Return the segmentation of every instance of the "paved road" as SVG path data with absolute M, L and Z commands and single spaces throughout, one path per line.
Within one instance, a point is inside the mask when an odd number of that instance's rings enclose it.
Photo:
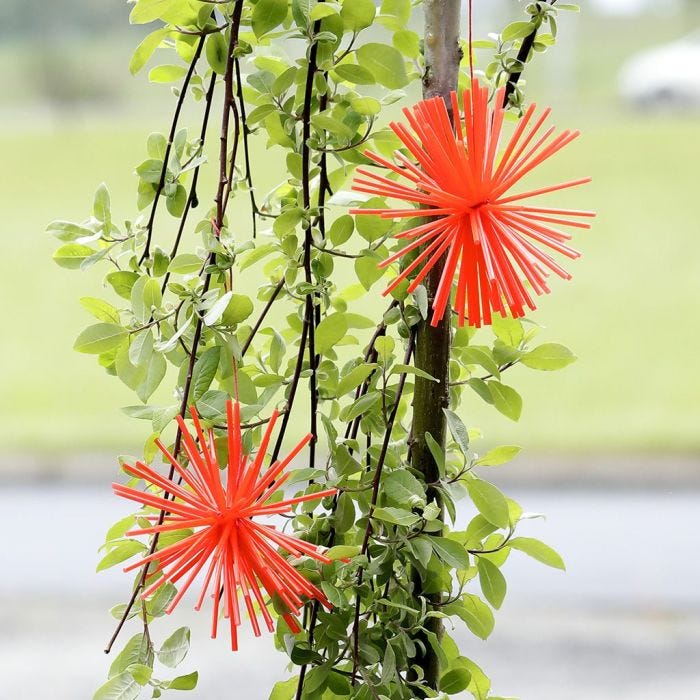
M 527 523 L 527 534 L 541 537 L 559 549 L 567 559 L 567 575 L 545 568 L 522 556 L 512 556 L 505 567 L 511 587 L 488 645 L 459 632 L 466 653 L 481 663 L 495 679 L 495 691 L 529 700 L 695 700 L 700 697 L 700 614 L 700 562 L 695 534 L 700 512 L 700 493 L 616 493 L 525 490 L 513 495 L 530 511 L 547 513 L 547 520 Z M 108 525 L 129 510 L 104 488 L 53 485 L 45 489 L 17 485 L 0 489 L 0 511 L 7 528 L 0 557 L 0 670 L 0 700 L 88 700 L 106 672 L 107 661 L 100 650 L 113 624 L 105 611 L 123 598 L 130 581 L 116 570 L 95 576 L 96 550 Z M 265 700 L 271 679 L 284 676 L 284 660 L 272 650 L 270 638 L 249 641 L 241 654 L 230 655 L 222 638 L 214 643 L 207 638 L 207 618 L 179 608 L 177 620 L 167 619 L 168 627 L 193 624 L 193 652 L 182 672 L 198 667 L 202 675 L 199 690 L 187 695 L 194 700 L 211 700 L 225 697 Z

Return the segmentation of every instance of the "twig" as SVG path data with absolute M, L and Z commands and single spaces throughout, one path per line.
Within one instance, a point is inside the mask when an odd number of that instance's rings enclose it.
M 515 92 L 516 87 L 524 69 L 527 59 L 534 44 L 540 26 L 538 23 L 531 33 L 524 38 L 517 55 L 516 59 L 522 68 L 521 70 L 513 72 L 509 75 L 503 99 L 503 107 L 507 107 L 509 103 L 511 95 Z M 550 0 L 547 4 L 553 6 L 557 0 Z
M 181 217 L 177 233 L 169 256 L 172 261 L 178 251 L 188 216 L 191 208 L 196 207 L 198 203 L 197 194 L 197 188 L 200 169 L 201 165 L 197 165 L 194 171 L 191 185 L 186 203 L 185 208 Z M 207 128 L 210 114 L 217 75 L 213 73 L 211 79 L 205 98 L 205 108 L 200 135 L 200 149 L 203 149 L 205 141 Z M 165 274 L 161 289 L 161 293 L 165 292 L 171 274 L 169 271 Z
M 145 246 L 138 264 L 142 264 L 149 257 L 155 219 L 160 197 L 163 190 L 170 156 L 180 115 L 190 82 L 203 49 L 206 37 L 201 36 L 181 87 L 171 125 L 158 184 L 156 188 L 155 196 L 147 225 L 147 236 Z
M 378 501 L 380 482 L 387 453 L 407 376 L 405 372 L 401 373 L 392 410 L 388 420 L 380 453 L 372 482 L 372 493 L 365 531 L 362 544 L 361 553 L 367 556 L 372 527 L 372 519 L 375 507 Z M 353 676 L 361 668 L 359 661 L 359 644 L 360 600 L 359 589 L 362 585 L 364 574 L 364 567 L 359 567 L 357 574 L 355 612 L 352 631 L 353 647 Z M 415 346 L 416 331 L 412 328 L 404 358 L 404 364 L 409 365 Z
M 180 407 L 179 414 L 183 419 L 186 414 L 197 355 L 198 346 L 201 340 L 204 323 L 201 314 L 197 319 L 192 346 L 189 357 L 187 373 L 183 388 L 183 392 Z M 105 654 L 110 652 L 145 584 L 150 566 L 150 562 L 143 567 L 136 585 L 114 632 L 105 649 Z M 239 0 L 234 10 L 231 26 L 231 43 L 234 48 L 238 38 L 243 2 Z M 177 459 L 181 449 L 182 432 L 178 426 L 172 455 Z M 222 143 L 220 168 L 220 172 L 226 177 L 226 163 L 227 151 Z M 155 533 L 152 539 L 147 556 L 155 553 L 159 540 L 159 533 Z M 209 289 L 212 278 L 211 273 L 205 273 L 203 291 L 203 296 Z M 161 510 L 156 524 L 161 525 L 167 514 L 166 510 Z M 168 476 L 168 480 L 173 481 L 175 474 L 175 467 L 171 465 Z M 228 120 L 229 106 L 225 101 L 223 122 Z M 231 81 L 232 65 L 229 61 L 226 78 Z M 223 218 L 223 211 L 217 211 L 217 222 L 219 226 Z M 212 264 L 215 260 L 215 253 L 211 252 L 208 263 Z M 217 196 L 223 193 L 223 184 L 220 180 Z M 194 55 L 191 66 L 197 61 L 198 55 Z M 169 500 L 171 495 L 165 491 L 164 498 Z M 209 266 L 205 264 L 204 269 Z
M 237 83 L 237 97 L 239 105 L 240 116 L 243 138 L 245 169 L 245 178 L 248 187 L 252 211 L 252 236 L 256 239 L 257 231 L 257 216 L 261 215 L 256 202 L 250 162 L 249 147 L 249 139 L 250 129 L 247 123 L 247 117 L 244 99 L 242 89 L 242 80 L 240 66 L 240 60 L 234 59 Z
M 282 277 L 275 287 L 271 295 L 257 320 L 248 337 L 241 348 L 241 355 L 244 356 L 249 348 L 254 338 L 261 327 L 262 323 L 277 297 L 284 286 L 284 278 Z

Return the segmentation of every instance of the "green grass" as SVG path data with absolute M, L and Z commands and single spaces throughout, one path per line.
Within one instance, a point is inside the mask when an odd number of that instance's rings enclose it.
M 516 425 L 471 397 L 460 412 L 468 424 L 481 426 L 490 442 L 519 443 L 534 451 L 688 451 L 700 448 L 697 402 L 700 391 L 700 370 L 696 361 L 700 244 L 696 211 L 697 165 L 700 160 L 700 120 L 696 117 L 647 117 L 622 110 L 615 97 L 615 72 L 606 69 L 652 34 L 649 23 L 612 45 L 618 27 L 607 27 L 596 53 L 585 40 L 601 29 L 589 20 L 584 24 L 576 77 L 577 102 L 573 102 L 571 90 L 556 93 L 543 80 L 533 80 L 530 88 L 541 103 L 554 102 L 560 127 L 580 127 L 585 135 L 548 167 L 547 180 L 593 174 L 594 184 L 561 198 L 569 205 L 597 209 L 599 216 L 592 231 L 577 235 L 576 245 L 585 257 L 571 264 L 573 283 L 554 282 L 554 294 L 541 300 L 535 319 L 545 327 L 541 339 L 566 343 L 580 356 L 578 362 L 560 373 L 543 373 L 515 367 L 504 378 L 525 396 L 523 416 Z M 90 320 L 78 303 L 79 296 L 101 294 L 99 271 L 82 274 L 59 269 L 50 259 L 56 243 L 42 232 L 51 218 L 82 219 L 89 212 L 92 191 L 101 180 L 108 181 L 117 220 L 134 216 L 136 179 L 131 172 L 142 156 L 145 137 L 154 128 L 164 129 L 169 117 L 166 105 L 140 121 L 107 119 L 89 125 L 25 126 L 15 120 L 0 135 L 4 169 L 2 227 L 6 253 L 0 260 L 5 319 L 0 355 L 3 420 L 0 429 L 1 451 L 70 451 L 98 448 L 127 451 L 136 447 L 148 433 L 148 425 L 126 418 L 118 408 L 134 402 L 130 392 L 98 367 L 94 359 L 72 352 L 72 340 Z M 274 181 L 278 165 L 260 147 L 261 188 Z M 670 36 L 678 27 L 667 22 L 659 31 Z M 554 53 L 543 68 L 553 66 Z

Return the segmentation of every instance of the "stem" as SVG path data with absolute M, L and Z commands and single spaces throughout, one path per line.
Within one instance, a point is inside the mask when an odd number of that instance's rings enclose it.
M 161 194 L 164 188 L 170 155 L 180 115 L 191 79 L 205 43 L 206 38 L 203 34 L 198 41 L 195 53 L 189 66 L 188 71 L 181 87 L 172 121 L 159 179 L 147 226 L 147 237 L 143 252 L 139 261 L 139 265 L 150 256 L 150 248 L 155 220 L 157 210 Z
M 284 278 L 282 278 L 274 288 L 272 293 L 251 331 L 248 337 L 241 348 L 241 356 L 245 355 L 271 307 L 282 289 L 284 285 Z
M 303 206 L 307 213 L 303 262 L 305 281 L 309 286 L 313 283 L 311 267 L 311 259 L 313 243 L 313 231 L 308 213 L 311 207 L 310 158 L 310 149 L 308 144 L 311 133 L 311 115 L 318 42 L 313 40 L 309 53 L 304 97 L 302 139 L 302 188 Z M 309 362 L 311 373 L 309 385 L 310 397 L 310 431 L 313 436 L 309 445 L 309 468 L 313 469 L 315 465 L 315 451 L 317 439 L 317 411 L 318 403 L 317 370 L 319 359 L 315 351 L 315 328 L 320 319 L 320 307 L 316 316 L 315 312 L 314 293 L 308 291 L 305 301 L 305 314 L 304 323 L 307 327 Z M 315 21 L 312 30 L 314 36 L 320 29 L 320 21 Z
M 245 178 L 248 187 L 252 212 L 252 237 L 256 239 L 257 231 L 257 218 L 259 211 L 255 197 L 254 185 L 253 184 L 249 150 L 249 139 L 250 129 L 247 123 L 247 116 L 242 89 L 242 81 L 240 67 L 240 63 L 238 59 L 234 59 L 237 84 L 237 94 L 240 116 L 240 120 L 243 139 L 244 153 L 246 171 L 245 172 Z
M 435 382 L 416 376 L 414 392 L 411 452 L 411 463 L 428 484 L 437 480 L 439 476 L 437 466 L 425 439 L 426 432 L 444 449 L 446 434 L 446 419 L 442 409 L 449 407 L 449 363 L 451 339 L 451 319 L 449 313 L 437 327 L 432 327 L 427 319 L 418 324 L 414 365 L 439 381 Z M 450 93 L 456 89 L 461 53 L 459 46 L 460 14 L 460 0 L 425 0 L 425 74 L 423 80 L 423 98 L 441 96 L 451 112 Z M 425 634 L 421 633 L 417 640 L 418 655 L 411 661 L 422 669 L 424 686 L 437 691 L 440 674 L 439 659 Z M 444 266 L 444 258 L 433 267 L 426 280 L 429 308 L 435 297 Z M 413 595 L 417 598 L 425 597 L 429 603 L 440 603 L 442 596 L 438 593 L 423 594 L 423 580 L 416 570 L 412 573 Z M 424 625 L 428 631 L 436 635 L 439 644 L 443 631 L 442 621 L 437 618 L 429 618 Z M 428 487 L 427 494 L 429 499 L 440 500 L 434 488 Z
M 364 362 L 375 362 L 377 354 L 375 347 L 376 340 L 386 334 L 386 324 L 382 320 L 375 330 L 366 349 L 364 357 Z M 308 628 L 308 639 L 313 642 L 320 604 L 318 600 L 314 600 L 311 611 Z M 301 666 L 295 699 L 300 700 L 303 692 L 303 686 L 308 664 Z M 365 394 L 369 387 L 371 380 L 371 374 L 355 391 L 355 401 Z M 351 434 L 355 425 L 355 432 L 359 423 L 359 419 L 347 422 L 344 438 L 347 439 Z M 334 546 L 336 534 L 335 526 L 331 525 L 326 545 L 329 549 Z M 331 514 L 335 514 L 338 502 L 337 494 L 333 499 Z M 397 301 L 393 300 L 390 305 L 390 309 L 397 305 Z
M 197 188 L 201 166 L 196 166 L 194 172 L 185 208 L 181 217 L 180 222 L 170 255 L 171 260 L 174 258 L 178 251 L 188 216 L 191 209 L 197 206 L 198 202 L 197 193 Z M 203 151 L 205 142 L 207 129 L 217 77 L 215 73 L 212 73 L 210 84 L 205 97 L 205 112 L 203 117 L 200 135 L 200 152 Z M 167 272 L 164 278 L 161 288 L 161 293 L 165 292 L 171 273 Z
M 220 159 L 220 178 L 216 198 L 217 206 L 216 229 L 221 229 L 224 213 L 223 203 L 225 187 L 228 181 L 226 168 L 228 152 L 228 126 L 231 107 L 229 96 L 232 92 L 233 61 L 230 57 L 224 78 L 227 88 L 222 119 L 222 129 Z M 179 415 L 184 418 L 186 414 L 197 354 L 203 331 L 203 317 L 199 315 L 196 324 L 180 406 Z M 105 649 L 105 654 L 110 652 L 144 586 L 150 566 L 150 562 L 142 570 L 136 585 L 114 632 Z M 237 45 L 243 2 L 239 0 L 234 10 L 231 23 L 230 56 Z M 182 431 L 178 428 L 174 444 L 173 455 L 177 460 L 181 449 Z M 152 555 L 156 551 L 159 540 L 159 532 L 153 536 L 147 555 Z M 203 295 L 209 290 L 212 278 L 211 272 L 204 275 Z M 156 524 L 161 525 L 167 513 L 161 510 Z M 201 51 L 201 44 L 200 49 L 194 56 L 190 67 L 192 71 Z M 215 261 L 215 253 L 211 253 L 204 269 Z M 175 470 L 172 465 L 169 471 L 168 480 L 174 480 Z M 144 628 L 147 629 L 147 618 L 144 617 Z M 165 492 L 164 499 L 170 498 L 170 494 Z M 181 102 L 178 102 L 177 113 L 181 107 Z M 210 108 L 210 99 L 207 104 L 207 110 Z M 178 121 L 175 117 L 173 125 Z
M 521 45 L 516 58 L 520 65 L 524 67 L 535 41 L 540 26 L 539 22 L 530 34 L 525 37 Z M 511 96 L 515 91 L 518 82 L 521 76 L 523 71 L 521 70 L 516 72 L 511 73 L 507 82 L 503 100 L 503 106 L 507 108 Z M 554 5 L 557 0 L 550 0 L 549 5 Z
M 308 344 L 310 372 L 309 388 L 311 401 L 310 418 L 310 431 L 313 437 L 309 444 L 309 464 L 312 469 L 315 462 L 315 447 L 317 439 L 317 408 L 318 398 L 316 369 L 318 361 L 315 351 L 315 333 L 316 319 L 314 315 L 314 292 L 308 292 L 305 297 L 305 310 L 297 360 L 286 404 L 286 410 L 271 457 L 273 463 L 278 457 L 287 428 L 303 366 L 303 360 Z M 302 188 L 303 206 L 307 213 L 310 208 L 310 150 L 308 145 L 311 125 L 310 121 L 318 44 L 314 39 L 309 50 L 302 116 Z M 311 252 L 313 241 L 310 222 L 307 215 L 308 227 L 305 232 L 303 265 L 306 283 L 312 284 L 311 267 Z M 321 20 L 316 20 L 312 28 L 312 38 L 320 29 Z M 303 676 L 300 676 L 300 687 L 303 687 Z
M 372 518 L 378 501 L 381 478 L 386 457 L 406 380 L 406 373 L 401 373 L 392 409 L 388 419 L 380 453 L 372 482 L 372 492 L 369 510 L 367 516 L 367 522 L 363 538 L 361 553 L 368 556 L 369 543 L 372 531 Z M 364 574 L 364 567 L 359 567 L 355 587 L 356 594 L 354 618 L 352 633 L 353 647 L 353 676 L 358 672 L 362 673 L 362 668 L 359 657 L 359 644 L 360 632 L 359 628 L 361 599 L 359 593 L 359 589 L 362 585 Z M 409 364 L 414 350 L 416 335 L 412 330 L 405 353 L 404 364 Z M 353 677 L 353 685 L 355 681 Z

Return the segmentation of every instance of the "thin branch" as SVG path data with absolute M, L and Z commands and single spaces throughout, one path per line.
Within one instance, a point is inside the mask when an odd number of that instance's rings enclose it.
M 388 420 L 380 453 L 372 482 L 372 493 L 365 531 L 362 544 L 361 553 L 367 556 L 372 527 L 372 519 L 375 507 L 378 501 L 380 482 L 387 453 L 406 380 L 406 373 L 401 373 L 392 410 Z M 353 647 L 353 674 L 362 668 L 359 662 L 359 628 L 361 599 L 358 591 L 362 584 L 364 575 L 364 567 L 359 567 L 357 574 L 355 612 L 352 631 Z M 404 364 L 409 365 L 415 347 L 416 331 L 412 328 L 404 358 Z
M 242 89 L 242 80 L 240 66 L 240 62 L 236 57 L 235 61 L 234 59 L 237 83 L 237 97 L 239 105 L 240 116 L 243 138 L 245 169 L 245 178 L 248 187 L 252 211 L 252 225 L 253 229 L 252 234 L 253 238 L 256 238 L 257 232 L 257 216 L 262 215 L 257 205 L 252 177 L 252 169 L 250 164 L 249 141 L 250 128 L 248 127 L 246 109 Z
M 277 297 L 284 286 L 284 278 L 282 278 L 275 287 L 271 295 L 257 320 L 248 337 L 241 348 L 241 355 L 244 356 L 249 348 L 253 340 L 260 328 L 264 320 Z
M 314 150 L 325 154 L 330 153 L 338 153 L 354 149 L 360 146 L 370 138 L 374 121 L 374 119 L 370 118 L 365 134 L 357 141 L 346 145 L 332 148 L 320 147 L 314 149 Z
M 179 413 L 182 418 L 186 416 L 198 348 L 201 340 L 204 324 L 201 314 L 197 319 L 192 346 L 189 355 L 187 374 L 185 379 Z M 137 599 L 144 587 L 150 566 L 150 562 L 143 567 L 136 585 L 114 632 L 105 649 L 105 654 L 110 652 L 126 621 Z M 234 10 L 231 28 L 231 54 L 237 42 L 243 3 L 239 0 Z M 172 455 L 177 459 L 181 451 L 182 432 L 178 426 Z M 226 166 L 227 150 L 222 143 L 220 169 L 220 174 L 226 175 Z M 152 539 L 147 556 L 155 553 L 159 540 L 159 533 L 155 533 Z M 203 289 L 203 296 L 208 292 L 212 279 L 211 273 L 205 273 Z M 229 106 L 225 99 L 223 122 L 228 123 Z M 156 524 L 161 525 L 167 514 L 166 510 L 161 510 Z M 232 63 L 228 62 L 226 78 L 230 85 L 232 70 Z M 171 481 L 175 478 L 175 467 L 171 465 L 167 479 Z M 215 253 L 212 252 L 204 269 L 215 262 Z M 224 212 L 217 210 L 217 223 L 220 227 Z M 224 183 L 220 181 L 217 195 L 222 195 Z M 169 500 L 172 495 L 165 491 L 164 498 Z M 196 53 L 191 65 L 195 63 L 198 57 Z
M 375 343 L 379 337 L 383 337 L 386 333 L 386 324 L 382 320 L 375 330 L 369 342 L 364 355 L 364 362 L 374 362 L 377 356 L 377 352 L 375 348 Z M 314 600 L 312 607 L 308 629 L 308 638 L 313 641 L 315 628 L 318 620 L 319 604 L 319 600 Z M 355 402 L 368 391 L 372 375 L 371 375 L 361 384 L 357 388 L 355 394 Z M 300 697 L 299 693 L 303 690 L 303 684 L 307 667 L 307 663 L 301 667 L 299 682 L 297 689 L 297 697 Z M 335 526 L 331 525 L 326 546 L 329 548 L 334 546 L 336 534 Z M 356 422 L 353 420 L 347 423 L 344 438 L 348 439 Z M 330 510 L 331 514 L 335 513 L 338 503 L 338 497 L 334 496 L 332 505 Z M 388 310 L 392 309 L 399 303 L 394 299 L 390 305 Z M 326 471 L 330 464 L 330 455 L 326 465 Z
M 316 413 L 318 398 L 316 380 L 315 326 L 313 292 L 305 294 L 305 310 L 298 354 L 287 400 L 287 412 L 284 417 L 271 458 L 273 462 L 279 454 L 286 431 L 303 366 L 303 361 L 308 341 L 309 363 L 311 369 L 310 386 L 311 401 L 310 420 L 310 431 L 313 437 L 309 444 L 309 463 L 312 468 L 315 460 L 315 448 L 317 437 L 317 418 Z M 310 154 L 309 149 L 311 106 L 313 94 L 313 81 L 316 70 L 316 61 L 318 42 L 313 41 L 309 52 L 303 104 L 302 147 L 302 187 L 303 207 L 308 211 L 310 207 Z M 307 284 L 312 284 L 311 263 L 312 235 L 310 227 L 306 231 L 303 258 L 304 273 Z M 320 19 L 313 24 L 312 34 L 316 34 L 320 28 Z M 298 697 L 303 687 L 303 676 L 300 676 Z
M 197 165 L 194 171 L 192 180 L 186 203 L 180 221 L 177 233 L 169 256 L 171 260 L 176 256 L 179 247 L 190 210 L 198 205 L 197 191 L 200 169 L 201 165 Z M 200 135 L 200 149 L 203 151 L 209 119 L 217 77 L 216 73 L 212 73 L 210 83 L 205 98 L 205 108 Z M 161 289 L 161 293 L 165 292 L 171 274 L 169 271 L 165 274 Z
M 161 194 L 164 188 L 167 170 L 171 152 L 181 112 L 187 93 L 190 82 L 203 49 L 206 37 L 201 36 L 181 87 L 172 121 L 159 179 L 147 226 L 147 236 L 145 246 L 139 261 L 140 265 L 149 257 L 155 219 Z
M 510 98 L 513 94 L 520 79 L 526 63 L 535 41 L 540 26 L 538 23 L 531 33 L 524 38 L 517 55 L 516 59 L 522 68 L 521 70 L 512 72 L 509 76 L 503 98 L 503 108 L 509 105 Z M 547 4 L 553 6 L 557 0 L 550 0 Z

